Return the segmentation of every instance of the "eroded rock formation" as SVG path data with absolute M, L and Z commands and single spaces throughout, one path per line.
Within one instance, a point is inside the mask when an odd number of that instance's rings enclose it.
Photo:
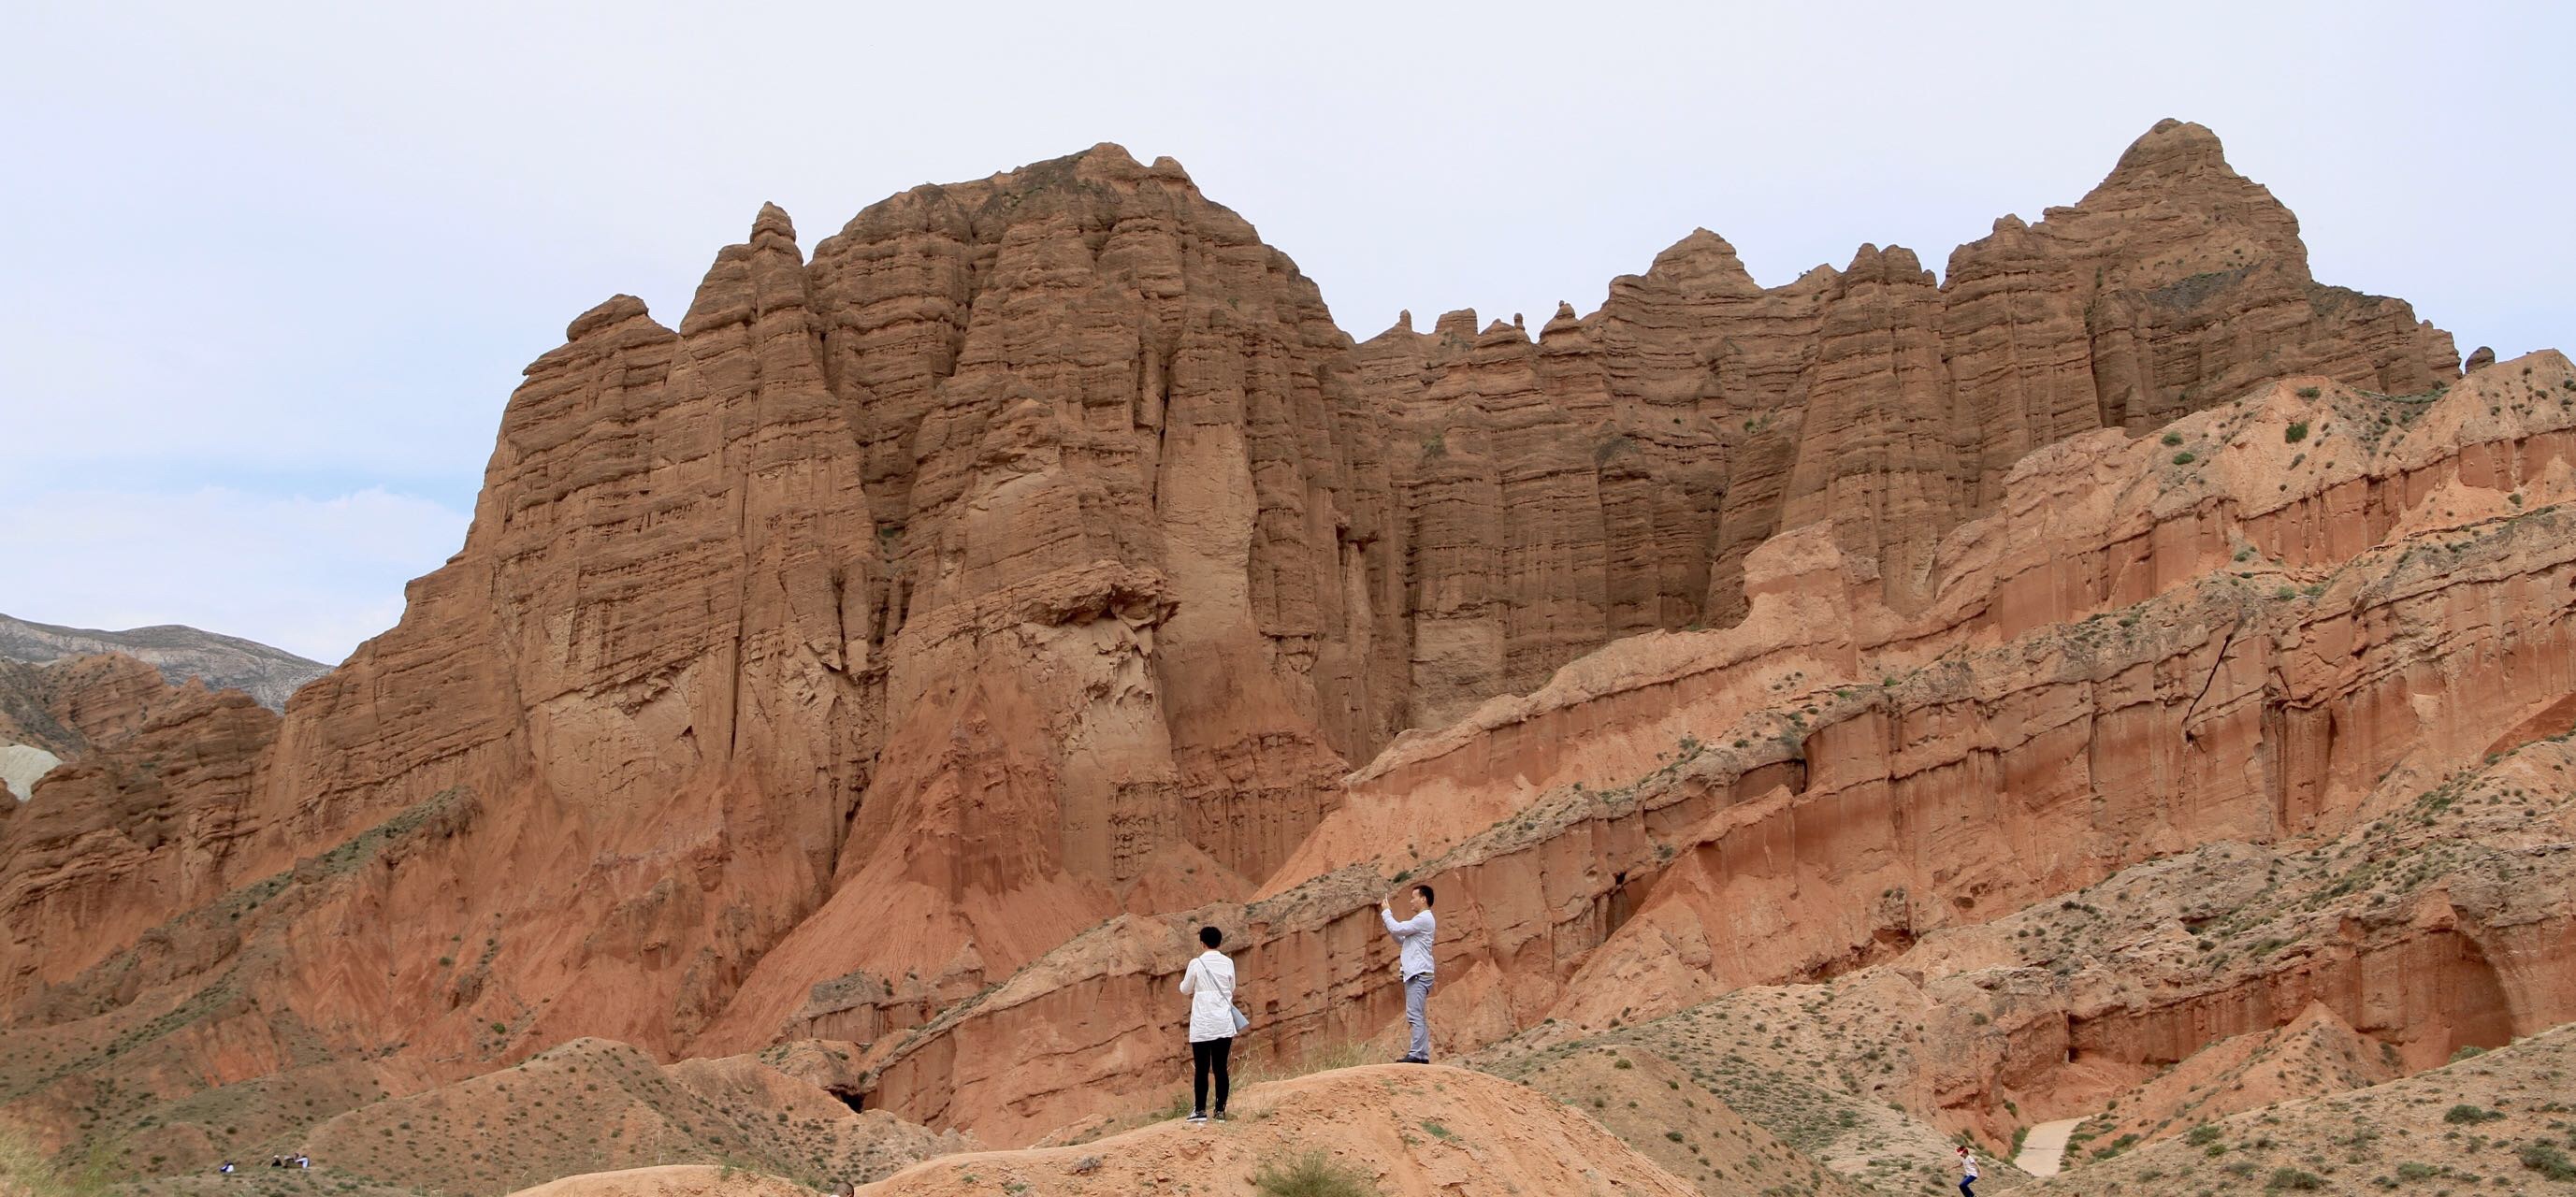
M 1829 978 L 1895 958 L 1932 933 L 1984 923 L 2142 863 L 2214 842 L 2331 841 L 2426 779 L 2565 730 L 2576 681 L 2576 373 L 2555 353 L 2493 367 L 2427 405 L 2296 380 L 2172 425 L 2171 444 L 2102 431 L 2035 454 L 2013 473 L 1996 512 L 1947 536 L 1934 553 L 1944 585 L 1918 615 L 1890 610 L 1866 561 L 1844 555 L 1823 526 L 1773 539 L 1750 560 L 1752 615 L 1727 632 L 1634 638 L 1586 659 L 1531 696 L 1495 699 L 1440 734 L 1407 738 L 1354 780 L 1346 799 L 1250 905 L 1109 923 L 879 1053 L 881 1098 L 891 1107 L 1008 1136 L 1053 1125 L 1122 1085 L 1155 1086 L 1152 1046 L 1178 1033 L 1168 990 L 1196 920 L 1246 928 L 1238 964 L 1281 1051 L 1377 1035 L 1397 1013 L 1373 909 L 1390 873 L 1438 878 L 1442 906 L 1451 1051 L 1554 1022 L 1567 1030 L 1654 1015 L 1751 985 Z M 2414 1067 L 2576 1017 L 2563 971 L 2572 923 L 2544 885 L 2538 905 L 2482 913 L 2430 939 L 2401 927 L 2357 941 L 2322 975 L 2226 983 L 2186 1013 L 2059 1011 L 2059 1028 L 2136 1066 L 2167 1062 L 2208 1040 L 2271 1030 L 2318 997 Z M 2015 1090 L 1989 1078 L 1907 1095 L 1972 1126 Z
M 403 621 L 288 702 L 282 722 L 213 695 L 145 721 L 129 757 L 81 761 L 62 812 L 0 820 L 2 1099 L 69 1140 L 247 1080 L 391 1053 L 380 1094 L 414 1093 L 588 1035 L 666 1055 L 730 1053 L 806 1036 L 865 1043 L 871 1099 L 907 1117 L 1011 1140 L 1143 1094 L 1165 1054 L 1175 912 L 1220 899 L 1284 1046 L 1370 1035 L 1394 1010 L 1366 908 L 1389 872 L 1430 863 L 1479 896 L 1450 916 L 1463 1041 L 1512 1036 L 1624 967 L 1645 928 L 1702 943 L 1675 994 L 1835 974 L 2210 838 L 2281 839 L 2349 823 L 2373 770 L 2538 719 L 2564 677 L 2561 561 L 2540 531 L 2460 531 L 2566 500 L 2564 360 L 2494 364 L 2462 384 L 2452 343 L 2402 304 L 2314 283 L 2289 212 L 2226 165 L 2206 129 L 2162 123 L 2085 200 L 1957 250 L 1941 283 L 1894 246 L 1765 290 L 1715 234 L 1690 235 L 1587 315 L 1478 327 L 1471 312 L 1353 344 L 1294 265 L 1166 159 L 1144 166 L 1114 146 L 874 204 L 804 257 L 785 213 L 765 207 L 671 325 L 621 295 L 578 317 L 512 396 L 463 550 L 410 588 Z M 2429 538 L 2482 546 L 2478 575 L 2410 568 Z
M 0 717 L 15 726 L 9 732 L 58 749 L 68 760 L 45 771 L 23 803 L 0 800 L 0 843 L 8 849 L 0 899 L 9 912 L 0 929 L 11 992 L 38 993 L 49 983 L 69 979 L 172 917 L 221 898 L 229 887 L 216 864 L 241 831 L 258 763 L 274 739 L 278 718 L 240 690 L 211 691 L 195 680 L 173 687 L 153 667 L 131 657 L 113 654 L 69 659 L 39 667 L 0 664 L 0 683 L 14 699 Z
M 1473 311 L 1444 315 L 1430 334 L 1395 327 L 1355 349 L 1362 378 L 1396 415 L 1388 449 L 1409 518 L 1412 726 L 1438 726 L 1493 694 L 1535 689 L 1554 669 L 1620 635 L 1739 620 L 1745 554 L 1779 530 L 1830 522 L 1844 550 L 1877 560 L 1888 602 L 1910 611 L 1936 583 L 1929 554 L 1939 534 L 1992 507 L 2008 469 L 2033 449 L 2102 427 L 2142 432 L 2276 378 L 2313 373 L 2386 394 L 2423 394 L 2460 373 L 2453 342 L 2398 302 L 2316 283 L 2292 215 L 2263 188 L 2230 170 L 2208 129 L 2167 120 L 2139 140 L 2093 193 L 2033 224 L 2005 216 L 1988 238 L 1957 249 L 1938 285 L 1909 249 L 1864 245 L 1844 270 L 1821 266 L 1781 287 L 1760 288 L 1724 239 L 1701 229 L 1660 255 L 1645 275 L 1615 279 L 1603 308 L 1584 318 L 1563 307 L 1535 339 L 1499 321 L 1478 333 Z

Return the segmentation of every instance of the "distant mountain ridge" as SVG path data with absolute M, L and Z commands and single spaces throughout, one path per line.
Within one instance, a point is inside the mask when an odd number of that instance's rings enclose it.
M 330 666 L 251 640 L 180 625 L 156 625 L 119 631 L 74 628 L 33 622 L 0 614 L 0 660 L 42 665 L 67 657 L 112 652 L 125 654 L 154 665 L 173 686 L 193 677 L 201 678 L 211 689 L 236 688 L 246 691 L 263 706 L 281 712 L 288 697 L 302 685 L 328 672 Z

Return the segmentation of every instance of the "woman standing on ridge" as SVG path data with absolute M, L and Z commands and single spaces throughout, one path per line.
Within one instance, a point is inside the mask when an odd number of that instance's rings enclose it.
M 1215 1083 L 1214 1119 L 1224 1121 L 1230 1088 L 1228 1069 L 1232 1040 L 1244 1023 L 1235 1006 L 1236 974 L 1232 959 L 1217 949 L 1223 935 L 1215 926 L 1202 926 L 1198 935 L 1205 950 L 1186 967 L 1178 989 L 1192 998 L 1189 1037 L 1193 1058 L 1193 1112 L 1186 1121 L 1195 1125 L 1209 1121 L 1209 1084 L 1212 1071 Z

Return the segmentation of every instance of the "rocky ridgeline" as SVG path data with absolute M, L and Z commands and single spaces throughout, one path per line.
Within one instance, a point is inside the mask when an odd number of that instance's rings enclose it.
M 211 689 L 242 689 L 271 710 L 282 711 L 289 697 L 303 684 L 329 672 L 329 666 L 256 642 L 179 625 L 160 625 L 115 632 L 55 626 L 0 615 L 0 662 L 45 665 L 112 653 L 133 657 L 157 668 L 171 685 L 182 685 L 193 678 Z

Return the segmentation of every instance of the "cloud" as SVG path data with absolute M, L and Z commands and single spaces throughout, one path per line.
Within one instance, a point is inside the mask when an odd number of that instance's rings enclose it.
M 437 567 L 461 545 L 471 514 L 427 499 L 372 487 L 324 498 L 264 496 L 211 485 L 187 490 L 53 489 L 0 496 L 9 516 L 0 522 L 0 611 L 29 620 L 113 629 L 175 622 L 267 643 L 329 664 L 342 660 L 359 642 L 392 626 L 402 614 L 402 584 Z

